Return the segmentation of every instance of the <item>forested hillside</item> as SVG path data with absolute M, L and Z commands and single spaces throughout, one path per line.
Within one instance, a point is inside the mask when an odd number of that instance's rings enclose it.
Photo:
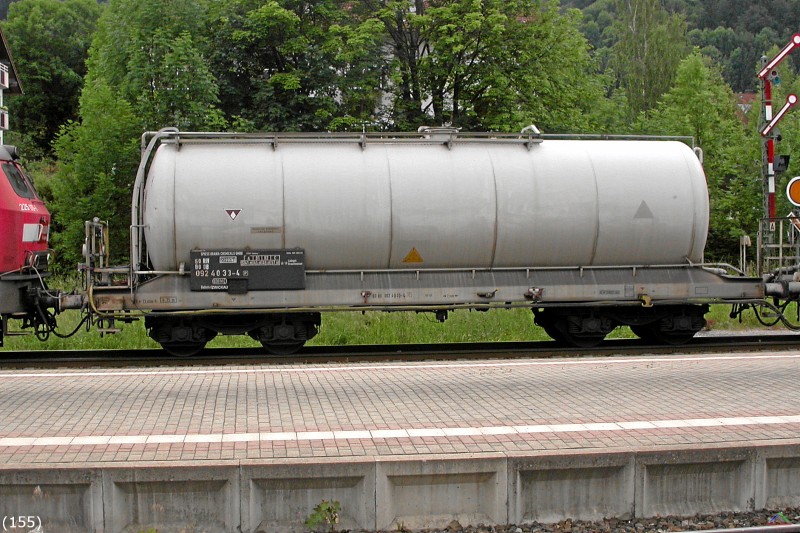
M 697 47 L 707 56 L 714 59 L 721 69 L 724 77 L 734 91 L 745 92 L 757 90 L 754 74 L 756 64 L 761 56 L 777 43 L 786 43 L 792 34 L 800 31 L 800 0 L 765 0 L 756 2 L 745 0 L 666 0 L 662 3 L 667 12 L 679 15 L 685 22 L 689 44 Z M 602 55 L 604 49 L 613 47 L 616 40 L 613 27 L 617 14 L 616 0 L 568 0 L 561 3 L 566 7 L 580 8 L 585 16 L 580 28 L 595 49 Z
M 3 25 L 26 94 L 7 100 L 12 128 L 6 140 L 20 145 L 40 189 L 55 212 L 54 243 L 66 269 L 78 262 L 84 220 L 97 216 L 112 221 L 114 243 L 126 242 L 131 186 L 138 161 L 140 133 L 173 125 L 185 130 L 372 131 L 416 130 L 420 125 L 449 125 L 467 130 L 517 131 L 532 123 L 547 132 L 689 135 L 704 149 L 712 212 L 709 258 L 735 258 L 740 234 L 754 235 L 761 212 L 758 116 L 746 122 L 739 115 L 733 91 L 755 90 L 756 63 L 761 54 L 778 51 L 798 26 L 800 0 L 746 1 L 644 0 L 364 0 L 119 0 L 18 0 L 7 7 L 8 15 Z M 800 137 L 800 122 L 790 114 L 782 125 L 781 153 L 789 153 Z M 800 83 L 787 63 L 777 98 L 800 89 Z M 127 247 L 118 245 L 112 250 L 122 257 Z

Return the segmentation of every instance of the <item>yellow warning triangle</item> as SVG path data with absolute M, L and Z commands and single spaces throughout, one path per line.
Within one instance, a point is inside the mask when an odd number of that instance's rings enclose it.
M 416 248 L 412 246 L 412 248 L 402 261 L 404 263 L 420 263 L 424 262 L 422 257 Z

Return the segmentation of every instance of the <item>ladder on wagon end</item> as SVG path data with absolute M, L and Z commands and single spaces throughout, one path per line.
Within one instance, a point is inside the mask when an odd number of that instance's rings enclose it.
M 758 235 L 758 276 L 773 274 L 777 274 L 782 277 L 792 276 L 796 273 L 800 278 L 800 216 L 794 213 L 790 213 L 786 218 L 771 218 L 763 219 Z

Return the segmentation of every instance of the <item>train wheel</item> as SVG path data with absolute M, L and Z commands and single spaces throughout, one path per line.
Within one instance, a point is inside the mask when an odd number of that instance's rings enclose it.
M 650 334 L 655 342 L 668 345 L 680 345 L 685 344 L 691 340 L 697 332 L 692 330 L 684 331 L 685 330 L 675 331 L 666 331 L 658 328 L 656 324 L 651 329 Z
M 196 320 L 151 314 L 145 317 L 145 327 L 150 337 L 159 344 L 169 353 L 178 357 L 188 357 L 196 354 L 203 350 L 207 343 L 216 337 L 217 332 L 200 324 Z
M 549 337 L 559 344 L 563 344 L 567 342 L 566 336 L 560 328 L 564 325 L 558 323 L 559 317 L 553 313 L 547 310 L 534 310 L 534 323 L 538 326 L 542 328 Z
M 277 355 L 289 355 L 293 354 L 303 347 L 306 341 L 312 339 L 317 333 L 321 321 L 319 313 L 298 313 L 282 315 L 272 315 L 258 328 L 247 332 L 252 338 L 259 341 L 270 354 Z
M 558 343 L 562 344 L 567 342 L 566 336 L 556 326 L 556 325 L 548 321 L 541 322 L 539 325 L 544 329 L 545 333 Z
M 161 344 L 162 348 L 173 356 L 180 357 L 189 357 L 197 354 L 203 350 L 207 343 L 205 342 L 183 343 L 179 342 L 166 342 Z
M 279 356 L 292 355 L 301 349 L 304 345 L 306 341 L 298 341 L 294 342 L 288 342 L 284 343 L 272 342 L 262 342 L 262 346 L 271 354 Z
M 563 310 L 547 309 L 536 311 L 535 323 L 543 328 L 548 335 L 559 343 L 581 348 L 589 348 L 599 345 L 604 339 L 616 326 L 616 322 L 608 316 L 596 310 L 588 308 L 575 308 L 568 311 Z
M 670 314 L 648 324 L 636 326 L 631 326 L 632 331 L 646 341 L 670 345 L 680 345 L 688 342 L 707 324 L 704 315 L 707 310 L 707 306 L 683 306 L 674 308 Z
M 586 334 L 575 334 L 567 333 L 565 339 L 566 344 L 579 348 L 590 348 L 598 346 L 606 337 L 606 333 Z
M 681 345 L 689 342 L 695 335 L 697 331 L 664 331 L 658 328 L 658 324 L 650 324 L 642 326 L 630 326 L 632 332 L 645 342 L 652 344 Z
M 539 310 L 533 309 L 534 317 L 534 324 L 542 328 L 548 336 L 557 342 L 563 342 L 563 336 L 560 331 L 556 328 L 553 317 L 544 310 Z

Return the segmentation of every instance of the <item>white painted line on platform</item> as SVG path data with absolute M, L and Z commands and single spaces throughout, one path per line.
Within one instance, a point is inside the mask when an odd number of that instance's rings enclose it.
M 676 420 L 626 421 L 599 423 L 514 426 L 503 426 L 448 428 L 423 428 L 340 431 L 272 432 L 231 434 L 212 434 L 104 436 L 0 437 L 0 447 L 59 446 L 83 446 L 117 444 L 166 444 L 189 443 L 256 442 L 284 442 L 330 440 L 365 440 L 403 438 L 481 436 L 572 433 L 581 432 L 618 432 L 644 430 L 656 431 L 667 428 L 683 428 L 749 426 L 788 424 L 800 424 L 800 415 L 715 418 Z
M 706 427 L 721 426 L 725 424 L 719 419 L 694 419 L 685 421 L 694 427 Z
M 446 437 L 444 430 L 439 428 L 424 428 L 422 429 L 410 429 L 406 430 L 409 437 Z
M 689 427 L 690 425 L 688 421 L 676 420 L 659 420 L 652 423 L 658 428 L 678 428 Z M 754 422 L 750 419 L 745 419 L 747 420 L 739 424 L 734 425 L 746 425 L 757 424 Z
M 369 431 L 334 431 L 334 440 L 347 440 L 372 439 L 371 435 Z
M 652 429 L 657 428 L 653 422 L 641 421 L 626 421 L 622 422 L 617 423 L 621 428 L 629 430 Z
M 222 435 L 222 442 L 252 442 L 260 440 L 260 433 L 243 433 L 241 434 L 226 434 Z
M 408 434 L 406 430 L 371 430 L 370 432 L 373 439 L 399 438 L 407 438 Z
M 621 429 L 620 425 L 615 423 L 588 423 L 584 425 L 588 431 L 613 431 Z
M 297 441 L 297 432 L 283 432 L 275 433 L 263 432 L 259 434 L 259 440 L 268 441 Z
M 186 435 L 152 435 L 147 437 L 146 444 L 166 444 L 183 443 Z
M 520 433 L 512 427 L 505 427 L 501 426 L 499 427 L 492 427 L 478 428 L 481 435 L 485 435 L 492 436 L 496 435 L 515 434 Z
M 84 437 L 74 437 L 68 445 L 99 445 L 108 444 L 111 439 L 111 436 L 86 436 Z
M 218 443 L 222 442 L 224 435 L 222 434 L 210 434 L 204 435 L 186 435 L 183 442 L 188 443 Z
M 547 433 L 553 433 L 554 431 L 552 426 L 548 425 L 529 425 L 525 426 L 515 426 L 513 427 L 516 432 L 522 434 Z
M 746 425 L 755 423 L 751 418 L 743 417 L 733 417 L 735 418 L 719 419 L 722 421 L 722 425 L 726 426 L 737 425 Z M 662 427 L 664 426 L 659 426 Z
M 648 358 L 598 358 L 582 360 L 564 359 L 469 363 L 429 363 L 383 364 L 377 363 L 340 366 L 328 366 L 324 365 L 296 367 L 237 368 L 162 370 L 123 371 L 117 370 L 105 371 L 71 371 L 67 369 L 61 372 L 8 372 L 0 373 L 0 379 L 44 378 L 109 377 L 174 376 L 203 375 L 266 374 L 284 374 L 299 373 L 303 374 L 370 371 L 375 370 L 403 370 L 407 371 L 430 370 L 450 370 L 515 367 L 558 366 L 609 366 L 616 365 L 681 363 L 686 362 L 697 363 L 727 361 L 772 360 L 784 360 L 800 359 L 800 354 L 772 354 L 766 355 L 754 353 L 748 354 L 717 356 L 655 356 Z
M 136 436 L 115 436 L 111 437 L 108 444 L 143 444 L 147 443 L 148 436 L 144 435 L 140 435 Z
M 476 436 L 481 434 L 479 428 L 443 428 L 444 435 L 449 437 L 451 436 L 455 437 L 460 436 Z
M 759 418 L 761 424 L 780 424 L 785 423 L 782 417 L 776 416 L 768 416 L 766 417 L 759 417 L 758 420 Z
M 0 446 L 13 447 L 27 446 L 31 446 L 35 442 L 36 438 L 28 437 L 7 437 L 5 438 L 0 438 Z
M 300 441 L 321 440 L 334 440 L 334 433 L 331 431 L 317 431 L 315 432 L 298 432 L 296 436 L 296 440 Z
M 584 424 L 554 424 L 548 425 L 552 432 L 556 433 L 577 432 L 586 431 L 586 428 Z
M 75 437 L 42 437 L 40 438 L 36 438 L 32 445 L 35 446 L 54 446 L 69 445 Z

